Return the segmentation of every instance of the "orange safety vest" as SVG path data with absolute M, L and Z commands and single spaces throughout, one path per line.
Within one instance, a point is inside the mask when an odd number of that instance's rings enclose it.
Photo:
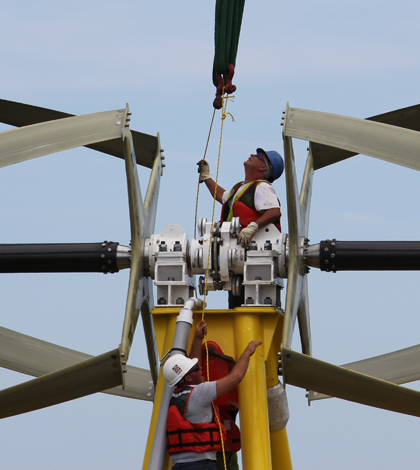
M 237 183 L 230 191 L 228 195 L 228 198 L 222 207 L 221 218 L 221 222 L 227 221 L 231 221 L 233 217 L 239 217 L 243 229 L 252 222 L 257 220 L 262 215 L 256 210 L 254 201 L 255 191 L 258 184 L 263 183 L 271 184 L 264 180 L 257 180 L 249 183 L 235 196 L 236 190 L 244 183 L 242 182 Z M 280 216 L 279 219 L 273 222 L 277 228 L 281 233 Z
M 210 423 L 192 423 L 185 418 L 185 414 L 188 404 L 189 399 L 195 387 L 188 386 L 175 390 L 171 399 L 167 417 L 166 430 L 166 442 L 167 450 L 170 455 L 182 452 L 197 452 L 220 451 L 221 447 L 219 424 L 214 420 Z M 221 424 L 223 440 L 226 440 L 226 430 L 225 425 Z M 215 405 L 220 424 L 221 422 L 217 405 Z

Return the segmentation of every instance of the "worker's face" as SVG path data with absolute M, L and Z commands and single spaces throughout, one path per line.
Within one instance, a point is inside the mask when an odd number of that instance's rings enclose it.
M 202 368 L 197 364 L 192 371 L 191 371 L 185 376 L 185 380 L 189 382 L 192 385 L 196 385 L 205 382 L 205 380 L 202 374 Z
M 263 171 L 265 171 L 267 167 L 267 164 L 265 160 L 265 156 L 261 154 L 251 154 L 249 158 L 244 162 L 244 166 L 250 168 L 257 169 Z

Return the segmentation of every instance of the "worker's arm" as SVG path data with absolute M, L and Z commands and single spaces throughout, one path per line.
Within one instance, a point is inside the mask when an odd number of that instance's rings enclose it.
M 208 179 L 204 181 L 212 196 L 213 198 L 214 196 L 216 186 L 216 182 L 212 179 Z M 219 185 L 217 185 L 216 196 L 216 200 L 220 203 L 222 203 L 222 198 L 225 191 L 226 190 Z
M 192 343 L 190 352 L 189 357 L 198 359 L 198 365 L 201 365 L 201 357 L 202 341 L 207 333 L 207 327 L 205 321 L 200 321 L 197 325 Z
M 262 213 L 260 217 L 256 220 L 254 221 L 258 224 L 259 228 L 261 228 L 271 223 L 273 223 L 277 221 L 281 217 L 281 213 L 279 208 L 271 208 L 273 209 L 269 209 Z
M 257 347 L 262 344 L 260 341 L 251 341 L 246 348 L 229 374 L 225 377 L 221 379 L 216 381 L 216 392 L 218 397 L 228 392 L 236 387 L 243 379 L 247 371 L 247 370 L 251 356 L 253 355 Z

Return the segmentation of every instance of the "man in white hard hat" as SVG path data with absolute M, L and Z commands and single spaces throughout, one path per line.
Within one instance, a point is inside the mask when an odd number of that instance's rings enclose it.
M 213 411 L 212 401 L 236 387 L 243 379 L 246 373 L 250 359 L 261 342 L 257 341 L 251 341 L 246 348 L 229 374 L 222 379 L 212 382 L 206 382 L 201 372 L 200 360 L 201 352 L 195 358 L 189 358 L 181 354 L 170 355 L 163 368 L 163 374 L 168 384 L 175 387 L 169 406 L 166 430 L 167 440 L 167 449 L 174 463 L 173 470 L 217 470 L 216 453 L 221 447 L 220 427 L 224 428 L 218 415 L 217 407 L 215 407 L 216 418 Z M 197 350 L 196 346 L 201 349 L 200 335 L 204 336 L 206 329 L 205 323 L 201 321 L 197 328 L 192 347 L 192 354 Z
M 274 150 L 266 151 L 261 148 L 257 148 L 256 153 L 252 154 L 244 163 L 245 180 L 238 183 L 228 192 L 218 184 L 216 189 L 216 184 L 211 175 L 209 164 L 204 160 L 198 161 L 199 183 L 204 182 L 212 195 L 216 192 L 216 201 L 223 203 L 221 221 L 230 221 L 234 217 L 239 217 L 242 228 L 237 240 L 245 249 L 249 246 L 252 239 L 259 228 L 272 223 L 281 231 L 280 219 L 281 215 L 279 200 L 274 189 L 271 184 L 282 175 L 284 168 L 284 162 L 280 154 Z

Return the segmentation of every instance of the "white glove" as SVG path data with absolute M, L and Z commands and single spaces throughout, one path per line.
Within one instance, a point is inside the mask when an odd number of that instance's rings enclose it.
M 248 248 L 253 237 L 258 230 L 259 228 L 258 224 L 255 222 L 251 222 L 248 226 L 242 229 L 239 234 L 237 244 L 241 243 L 244 248 Z
M 200 174 L 199 179 L 199 183 L 201 183 L 206 180 L 211 179 L 212 179 L 212 177 L 210 173 L 210 167 L 208 163 L 203 159 L 197 163 L 198 167 L 198 173 Z

